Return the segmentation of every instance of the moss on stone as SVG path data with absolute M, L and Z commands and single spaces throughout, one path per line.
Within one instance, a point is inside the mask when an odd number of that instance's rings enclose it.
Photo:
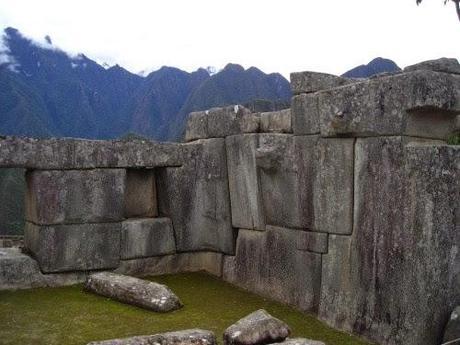
M 214 331 L 221 344 L 222 334 L 226 328 L 239 319 L 258 309 L 263 308 L 290 325 L 293 331 L 293 336 L 300 336 L 325 341 L 327 345 L 355 345 L 367 343 L 359 338 L 331 329 L 313 316 L 301 313 L 291 308 L 242 290 L 208 275 L 199 273 L 155 277 L 149 279 L 168 285 L 181 299 L 186 307 L 171 313 L 161 314 L 126 305 L 98 296 L 83 292 L 81 285 L 58 288 L 46 288 L 0 292 L 0 337 L 2 345 L 25 344 L 41 345 L 66 344 L 85 344 L 90 341 L 194 328 L 201 328 Z

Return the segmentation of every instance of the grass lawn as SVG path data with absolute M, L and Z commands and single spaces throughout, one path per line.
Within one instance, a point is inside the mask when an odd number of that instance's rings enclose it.
M 83 292 L 81 285 L 58 288 L 49 288 L 0 292 L 0 341 L 2 345 L 12 344 L 22 345 L 85 344 L 90 341 L 132 336 L 195 328 L 200 328 L 213 331 L 220 343 L 225 329 L 237 320 L 258 309 L 262 308 L 289 324 L 293 332 L 292 336 L 305 337 L 324 341 L 328 345 L 348 345 L 369 344 L 359 338 L 333 330 L 312 316 L 240 289 L 208 275 L 199 273 L 183 274 L 154 277 L 149 280 L 166 284 L 176 293 L 185 305 L 181 310 L 165 314 L 161 314 L 126 305 L 98 296 Z

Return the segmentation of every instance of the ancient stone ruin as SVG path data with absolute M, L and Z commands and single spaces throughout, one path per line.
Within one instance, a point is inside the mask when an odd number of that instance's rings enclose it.
M 0 251 L 0 287 L 7 288 L 61 285 L 84 281 L 88 272 L 102 269 L 137 276 L 204 270 L 234 284 L 315 314 L 331 326 L 361 335 L 381 344 L 396 345 L 433 345 L 442 342 L 444 329 L 455 307 L 460 305 L 460 146 L 446 145 L 446 139 L 459 128 L 460 100 L 460 67 L 456 61 L 439 60 L 413 66 L 399 73 L 362 80 L 354 80 L 310 72 L 291 74 L 293 94 L 291 110 L 268 113 L 252 113 L 239 105 L 190 114 L 184 144 L 169 143 L 11 138 L 0 139 L 0 167 L 27 168 L 25 254 L 11 248 Z

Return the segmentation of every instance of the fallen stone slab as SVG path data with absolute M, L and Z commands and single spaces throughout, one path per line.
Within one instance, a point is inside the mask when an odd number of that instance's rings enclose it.
M 446 343 L 451 341 L 458 340 L 460 344 L 460 306 L 457 306 L 452 313 L 446 327 L 444 332 L 443 343 Z
M 303 338 L 289 338 L 284 341 L 278 344 L 289 345 L 327 345 L 323 342 L 314 340 Z
M 85 290 L 129 304 L 158 312 L 169 312 L 181 308 L 183 305 L 179 299 L 167 286 L 152 282 L 124 275 L 107 272 L 101 272 L 89 275 L 85 285 Z
M 171 332 L 160 334 L 141 336 L 137 336 L 128 338 L 91 342 L 86 345 L 161 345 L 213 345 L 217 344 L 215 336 L 212 332 L 199 329 L 192 329 L 181 331 Z M 306 343 L 301 345 L 307 345 Z
M 224 345 L 258 345 L 269 344 L 284 341 L 291 333 L 289 326 L 282 321 L 270 315 L 267 311 L 260 309 L 239 320 L 239 321 L 228 328 L 224 333 Z

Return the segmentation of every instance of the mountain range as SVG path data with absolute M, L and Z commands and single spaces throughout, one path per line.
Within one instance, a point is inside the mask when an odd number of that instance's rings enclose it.
M 192 111 L 239 103 L 258 111 L 269 111 L 289 107 L 291 94 L 289 82 L 279 73 L 266 74 L 254 67 L 246 69 L 236 64 L 228 64 L 223 70 L 211 74 L 209 69 L 201 68 L 191 73 L 172 67 L 163 67 L 145 76 L 134 74 L 119 66 L 102 66 L 82 54 L 72 56 L 53 46 L 51 38 L 47 35 L 44 43 L 38 43 L 27 38 L 14 28 L 6 28 L 3 34 L 3 50 L 0 46 L 0 135 L 10 135 L 40 137 L 74 137 L 96 139 L 110 139 L 130 135 L 137 135 L 162 141 L 181 140 L 187 115 Z M 389 60 L 379 58 L 364 66 L 360 66 L 346 73 L 347 77 L 366 77 L 376 73 L 398 70 L 397 64 Z

